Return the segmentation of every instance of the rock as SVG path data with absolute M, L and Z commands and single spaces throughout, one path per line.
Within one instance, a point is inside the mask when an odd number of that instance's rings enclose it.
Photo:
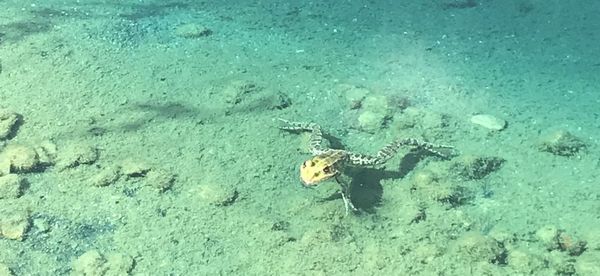
M 191 39 L 192 38 L 196 38 L 205 37 L 210 35 L 213 33 L 212 30 L 204 26 L 199 25 L 195 23 L 188 23 L 177 26 L 175 30 L 175 34 L 180 37 Z
M 45 166 L 49 166 L 54 164 L 56 160 L 57 154 L 58 153 L 56 144 L 49 140 L 47 140 L 42 142 L 34 148 L 39 157 L 40 163 Z
M 464 9 L 473 8 L 479 6 L 478 1 L 472 0 L 443 0 L 445 1 L 440 1 L 440 5 L 443 10 Z
M 393 128 L 401 131 L 407 129 L 413 128 L 418 125 L 421 120 L 425 115 L 425 113 L 417 108 L 413 107 L 407 107 L 400 116 L 395 116 L 393 124 Z
M 175 176 L 171 173 L 167 171 L 160 169 L 153 169 L 148 172 L 146 177 L 148 182 L 151 186 L 156 188 L 160 192 L 165 192 L 171 188 L 175 180 Z
M 151 167 L 143 161 L 128 158 L 123 161 L 121 165 L 121 172 L 128 177 L 144 177 L 151 169 Z
M 266 108 L 272 110 L 279 110 L 287 108 L 291 106 L 292 102 L 291 98 L 287 95 L 283 93 L 279 92 L 265 98 L 265 102 L 264 103 Z
M 105 275 L 106 271 L 108 270 L 108 266 L 106 266 L 107 260 L 96 250 L 91 250 L 86 252 L 80 256 L 73 262 L 72 267 L 72 275 L 81 275 L 100 276 Z
M 542 227 L 536 231 L 535 236 L 539 242 L 541 242 L 547 250 L 554 250 L 559 248 L 558 239 L 559 232 L 558 228 L 552 225 Z
M 432 184 L 433 183 L 438 181 L 438 177 L 432 172 L 428 170 L 420 170 L 416 172 L 415 172 L 412 177 L 412 183 L 414 184 L 414 188 L 422 187 L 426 187 Z
M 73 144 L 58 152 L 58 164 L 57 164 L 60 169 L 73 168 L 85 164 L 92 164 L 97 161 L 98 157 L 98 151 L 95 147 L 85 144 L 76 143 L 78 144 Z
M 468 200 L 470 196 L 468 192 L 465 188 L 450 181 L 449 181 L 447 177 L 440 177 L 440 175 L 430 170 L 422 170 L 415 172 L 412 178 L 412 189 L 415 196 L 422 200 L 432 200 L 448 204 L 452 206 L 459 206 L 463 204 Z
M 555 155 L 562 156 L 573 156 L 579 153 L 584 150 L 587 146 L 583 141 L 569 132 L 565 130 L 559 130 L 551 133 L 542 139 L 541 143 L 539 144 L 538 149 L 542 151 L 551 153 Z
M 17 198 L 21 196 L 23 187 L 26 185 L 26 180 L 18 175 L 16 174 L 8 174 L 0 177 L 0 199 L 11 198 Z
M 0 159 L 0 176 L 10 174 L 11 170 L 11 163 L 9 159 Z M 2 157 L 0 152 L 0 158 Z
M 374 133 L 382 128 L 384 124 L 386 119 L 386 115 L 382 113 L 374 112 L 366 110 L 359 115 L 358 120 L 358 128 L 362 130 L 370 133 Z
M 600 251 L 600 229 L 599 229 L 592 227 L 584 232 L 583 234 L 583 238 L 587 241 L 587 245 L 590 250 L 596 250 Z
M 231 187 L 227 187 L 222 185 L 212 184 L 207 183 L 199 187 L 198 193 L 201 199 L 209 204 L 217 206 L 226 206 L 230 205 L 236 201 L 238 197 L 238 192 L 235 188 Z
M 414 249 L 413 250 L 414 260 L 422 264 L 428 264 L 435 263 L 439 256 L 443 255 L 443 249 L 440 245 L 433 243 L 420 243 L 413 245 Z
M 101 187 L 108 186 L 115 183 L 120 177 L 120 173 L 121 175 L 120 169 L 117 167 L 112 166 L 103 169 L 93 177 L 92 176 L 91 182 L 94 186 Z
M 4 174 L 16 172 L 19 173 L 23 173 L 32 172 L 38 169 L 40 164 L 39 157 L 36 152 L 34 148 L 27 146 L 23 145 L 11 144 L 13 145 L 8 145 L 0 155 L 0 174 Z
M 424 137 L 437 139 L 442 138 L 448 132 L 445 130 L 451 122 L 448 116 L 444 114 L 409 106 L 404 109 L 402 113 L 395 114 L 391 128 L 401 131 L 413 128 L 420 130 Z
M 367 95 L 372 93 L 367 89 L 362 87 L 358 87 L 345 84 L 344 85 L 340 85 L 336 88 L 342 92 L 345 96 L 349 109 L 358 109 L 362 107 L 362 104 Z
M 477 232 L 467 232 L 457 239 L 454 244 L 453 251 L 459 256 L 467 260 L 476 261 L 486 261 L 492 263 L 498 262 L 503 256 L 505 252 L 504 248 L 501 247 L 497 241 L 489 237 L 483 235 Z
M 497 131 L 503 130 L 506 127 L 507 123 L 505 120 L 500 119 L 488 114 L 479 114 L 471 117 L 470 121 L 474 124 L 479 125 L 490 130 Z
M 16 130 L 16 128 L 21 117 L 19 114 L 4 109 L 0 109 L 0 140 L 8 139 Z
M 116 253 L 112 253 L 105 256 L 108 263 L 109 268 L 106 275 L 129 275 L 129 272 L 133 269 L 134 265 L 134 260 L 131 256 L 124 254 Z
M 577 275 L 584 276 L 595 276 L 600 275 L 600 251 L 590 251 L 583 254 L 576 259 L 575 268 Z
M 489 231 L 487 235 L 492 238 L 496 240 L 502 244 L 513 244 L 516 242 L 516 238 L 514 234 L 510 228 L 505 225 L 495 225 Z
M 363 100 L 362 105 L 362 109 L 378 113 L 381 113 L 386 115 L 389 111 L 388 98 L 384 96 L 380 95 L 371 95 L 373 96 L 368 96 Z
M 361 102 L 361 112 L 358 117 L 358 128 L 364 131 L 368 132 L 373 133 L 380 129 L 384 126 L 386 122 L 389 118 L 389 110 L 388 101 L 387 97 L 383 96 L 368 96 Z
M 250 81 L 244 80 L 234 80 L 229 83 L 223 90 L 221 93 L 222 97 L 229 106 L 230 107 L 237 105 L 248 99 L 248 98 L 255 97 L 263 88 L 258 86 L 254 83 Z
M 279 110 L 287 108 L 292 105 L 292 100 L 287 94 L 280 91 L 273 91 L 267 88 L 260 86 L 253 81 L 241 79 L 232 80 L 224 86 L 220 93 L 220 98 L 223 99 L 223 106 L 226 110 L 225 111 L 228 115 L 234 112 L 253 112 L 261 110 Z
M 548 251 L 558 250 L 567 252 L 570 256 L 578 256 L 585 251 L 587 244 L 585 241 L 578 239 L 573 235 L 568 234 L 564 231 L 559 229 L 554 226 L 550 225 L 551 226 L 545 226 L 541 228 L 536 231 L 535 235 L 539 242 L 541 242 Z
M 77 258 L 72 264 L 72 275 L 87 276 L 119 275 L 128 275 L 133 268 L 134 262 L 133 258 L 127 255 L 115 253 L 109 254 L 105 256 L 96 250 L 89 250 Z
M 498 170 L 506 160 L 498 157 L 465 155 L 466 156 L 461 156 L 458 160 L 454 162 L 452 166 L 452 170 L 457 172 L 461 176 L 466 179 L 472 180 L 476 180 L 481 179 L 493 172 Z
M 5 264 L 4 263 L 0 263 L 0 275 L 3 276 L 12 276 L 14 275 L 11 271 L 9 267 Z
M 9 239 L 22 241 L 29 227 L 29 212 L 25 211 L 1 210 L 0 213 L 0 237 Z
M 544 268 L 545 264 L 543 259 L 538 256 L 531 253 L 525 250 L 515 249 L 511 249 L 507 255 L 507 264 L 511 267 L 516 271 L 527 274 L 533 275 L 534 272 L 539 272 Z
M 32 222 L 32 229 L 35 229 L 35 232 L 39 234 L 40 233 L 45 233 L 49 231 L 51 229 L 50 224 L 50 223 L 47 218 L 43 218 L 37 217 L 39 218 L 34 218 Z
M 406 200 L 399 205 L 402 209 L 401 208 L 402 212 L 399 212 L 395 218 L 396 221 L 401 224 L 408 225 L 415 223 L 419 223 L 427 218 L 425 207 L 421 206 L 422 203 L 420 202 L 410 200 Z
M 403 111 L 412 105 L 412 102 L 410 98 L 404 95 L 394 94 L 392 94 L 389 99 L 388 101 L 390 106 L 394 109 L 399 111 Z
M 571 234 L 569 234 L 564 231 L 560 231 L 557 238 L 559 249 L 566 252 L 571 256 L 578 256 L 582 254 L 587 248 L 587 242 L 578 238 Z

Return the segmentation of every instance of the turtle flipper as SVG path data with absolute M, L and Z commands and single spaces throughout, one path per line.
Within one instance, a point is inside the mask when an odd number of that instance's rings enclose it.
M 448 156 L 436 149 L 443 148 L 454 148 L 451 146 L 429 143 L 417 139 L 411 138 L 403 138 L 394 141 L 390 143 L 385 146 L 374 156 L 359 154 L 350 153 L 348 158 L 351 165 L 358 166 L 366 166 L 379 165 L 385 163 L 395 155 L 401 147 L 406 146 L 410 146 L 422 149 L 444 158 Z
M 309 149 L 313 155 L 317 155 L 326 152 L 322 145 L 323 139 L 323 134 L 321 128 L 318 124 L 314 123 L 298 122 L 293 122 L 283 119 L 279 118 L 278 120 L 284 124 L 278 127 L 281 129 L 291 131 L 311 131 L 309 145 Z

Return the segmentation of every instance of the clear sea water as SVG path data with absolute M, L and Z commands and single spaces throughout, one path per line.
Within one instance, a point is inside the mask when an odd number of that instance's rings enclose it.
M 0 172 L 0 275 L 600 275 L 600 45 L 600 2 L 591 0 L 569 1 L 548 0 L 320 1 L 63 0 L 34 1 L 1 0 L 0 5 L 0 135 Z M 350 198 L 359 211 L 346 213 L 339 185 L 333 178 L 311 188 L 302 187 L 299 166 L 313 157 L 309 149 L 310 131 L 289 132 L 279 129 L 278 119 L 319 124 L 325 134 L 324 146 L 372 156 L 394 139 L 409 138 L 455 147 L 446 159 L 407 145 L 386 163 L 372 167 L 352 167 L 340 160 L 340 173 L 352 186 Z M 477 114 L 489 121 L 483 125 L 472 121 Z

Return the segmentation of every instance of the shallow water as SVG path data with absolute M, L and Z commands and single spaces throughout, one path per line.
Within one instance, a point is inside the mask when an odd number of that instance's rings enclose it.
M 0 146 L 0 275 L 264 275 L 600 275 L 600 162 L 599 155 L 600 27 L 600 1 L 585 0 L 574 3 L 534 0 L 484 1 L 323 1 L 16 1 L 0 1 L 0 130 L 9 128 Z M 406 146 L 383 166 L 342 168 L 352 183 L 351 200 L 360 211 L 346 214 L 338 183 L 330 179 L 309 190 L 301 185 L 298 167 L 311 156 L 308 133 L 279 130 L 276 118 L 320 124 L 329 147 L 373 155 L 396 138 L 413 138 L 456 148 L 445 158 Z M 507 124 L 494 131 L 470 121 L 477 114 L 490 115 Z

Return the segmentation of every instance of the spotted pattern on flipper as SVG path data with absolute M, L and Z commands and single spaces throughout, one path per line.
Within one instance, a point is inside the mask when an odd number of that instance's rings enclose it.
M 344 172 L 344 168 L 348 166 L 359 167 L 375 166 L 383 164 L 396 155 L 400 148 L 404 146 L 408 146 L 421 149 L 444 158 L 449 157 L 438 149 L 448 148 L 453 149 L 453 146 L 442 145 L 425 142 L 414 138 L 408 138 L 398 139 L 386 145 L 373 156 L 369 155 L 355 153 L 339 149 L 333 149 L 323 146 L 323 134 L 320 126 L 314 123 L 308 123 L 292 122 L 282 119 L 278 120 L 284 124 L 279 129 L 294 131 L 310 131 L 310 150 L 313 156 L 304 162 L 300 167 L 300 178 L 305 186 L 315 186 L 322 182 L 332 178 L 336 180 L 341 188 L 342 197 L 344 200 L 347 214 L 348 209 L 357 210 L 352 203 L 351 195 L 352 181 L 348 180 L 341 181 L 342 176 L 347 176 Z
M 349 153 L 349 157 L 350 165 L 357 166 L 370 166 L 379 165 L 383 164 L 393 157 L 398 151 L 401 147 L 406 146 L 410 146 L 422 149 L 444 158 L 448 157 L 436 149 L 443 148 L 454 148 L 451 146 L 429 143 L 412 138 L 404 138 L 393 141 L 385 146 L 374 156 L 353 153 Z
M 278 120 L 285 124 L 278 127 L 281 129 L 293 131 L 310 131 L 309 149 L 312 155 L 319 155 L 325 153 L 328 149 L 324 149 L 322 144 L 323 138 L 323 134 L 320 126 L 314 123 L 297 122 L 293 122 L 283 119 L 279 118 Z

